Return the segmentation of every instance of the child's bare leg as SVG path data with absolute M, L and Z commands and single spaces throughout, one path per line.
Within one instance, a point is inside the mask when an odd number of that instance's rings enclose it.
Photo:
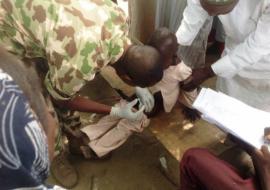
M 191 121 L 192 122 L 196 121 L 196 120 L 201 118 L 200 113 L 200 112 L 195 109 L 190 108 L 184 105 L 182 105 L 182 112 L 185 118 Z
M 160 111 L 164 110 L 163 104 L 163 100 L 161 92 L 160 91 L 154 94 L 155 103 L 154 107 L 150 113 L 145 113 L 149 119 L 150 118 L 155 117 L 159 112 L 160 114 Z

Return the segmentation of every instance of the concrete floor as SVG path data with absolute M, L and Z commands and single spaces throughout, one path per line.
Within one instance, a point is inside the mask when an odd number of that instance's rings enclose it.
M 179 185 L 179 177 L 178 164 L 185 150 L 192 147 L 206 147 L 216 154 L 219 155 L 230 148 L 231 144 L 224 144 L 225 134 L 215 127 L 201 120 L 198 121 L 193 124 L 185 120 L 182 114 L 180 105 L 176 105 L 173 111 L 169 114 L 162 113 L 152 120 L 150 125 L 147 130 L 140 134 L 135 134 L 121 147 L 114 151 L 110 159 L 99 161 L 90 161 L 74 156 L 70 156 L 69 159 L 79 172 L 79 183 L 73 190 L 164 190 L 175 190 Z M 82 94 L 87 95 L 91 94 L 91 98 L 105 103 L 112 104 L 112 100 L 118 97 L 111 87 L 98 75 L 95 81 L 85 88 Z M 168 171 L 164 172 L 161 168 L 159 158 L 166 159 Z M 211 79 L 203 85 L 214 88 L 215 79 Z M 89 115 L 82 114 L 84 122 L 88 121 Z M 49 182 L 56 183 L 53 177 L 49 177 Z

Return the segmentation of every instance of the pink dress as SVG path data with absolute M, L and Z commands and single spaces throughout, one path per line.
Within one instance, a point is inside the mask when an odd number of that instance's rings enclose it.
M 99 157 L 101 157 L 107 154 L 113 150 L 121 146 L 129 137 L 134 132 L 142 132 L 144 128 L 148 126 L 151 121 L 144 115 L 142 119 L 138 121 L 130 121 L 126 119 L 123 119 L 108 115 L 106 115 L 99 120 L 96 124 L 88 125 L 80 130 L 85 133 L 88 137 L 90 141 L 88 145 Z M 117 104 L 119 107 L 127 103 L 123 100 L 121 100 L 119 104 Z
M 163 101 L 165 112 L 170 112 L 177 101 L 178 100 L 185 105 L 189 107 L 190 107 L 197 96 L 197 90 L 192 91 L 190 92 L 186 92 L 180 89 L 179 83 L 184 80 L 188 78 L 191 74 L 192 72 L 191 68 L 187 66 L 182 62 L 179 63 L 179 64 L 171 66 L 165 70 L 164 69 L 164 74 L 162 80 L 158 83 L 152 87 L 151 86 L 150 90 L 153 94 L 159 91 L 161 92 L 163 99 Z

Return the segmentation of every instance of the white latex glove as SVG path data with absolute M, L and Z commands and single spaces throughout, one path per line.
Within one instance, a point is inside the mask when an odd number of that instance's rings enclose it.
M 145 111 L 149 113 L 150 112 L 151 112 L 155 104 L 155 101 L 153 96 L 150 91 L 146 88 L 135 87 L 135 92 L 140 101 L 145 107 Z
M 139 99 L 136 99 L 131 102 L 125 105 L 120 107 L 116 106 L 112 107 L 110 114 L 110 115 L 118 117 L 127 119 L 132 121 L 136 121 L 141 120 L 144 114 L 144 112 L 145 106 L 141 107 L 139 111 L 134 112 L 133 109 L 134 111 L 133 107 L 137 104 L 138 100 Z

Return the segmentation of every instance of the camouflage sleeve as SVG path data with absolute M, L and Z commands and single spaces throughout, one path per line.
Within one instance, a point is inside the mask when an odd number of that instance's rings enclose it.
M 111 63 L 115 62 L 122 56 L 124 52 L 131 43 L 128 37 L 128 27 L 124 12 L 109 0 L 93 0 L 88 5 L 96 11 L 91 11 L 75 1 L 71 6 L 65 6 L 62 14 L 58 14 L 58 22 L 54 27 L 53 32 L 49 33 L 47 47 L 47 56 L 50 61 L 50 70 L 46 78 L 45 83 L 49 92 L 55 99 L 66 100 L 70 99 L 75 96 L 78 91 L 89 81 L 93 79 L 96 73 L 100 71 L 100 69 Z M 99 15 L 95 15 L 100 12 L 103 12 L 104 18 Z M 88 4 L 82 4 L 85 6 Z
M 108 59 L 109 57 L 109 62 L 112 64 L 116 62 L 123 54 L 126 49 L 131 45 L 131 41 L 129 37 L 129 27 L 127 17 L 122 9 L 113 3 L 109 2 L 112 4 L 110 8 L 111 8 L 109 14 L 110 14 L 110 18 L 106 21 L 102 27 L 101 31 L 101 35 L 102 49 L 104 50 L 104 54 Z
M 120 58 L 131 43 L 128 37 L 128 26 L 125 14 L 119 7 L 110 0 L 92 0 L 88 1 L 80 0 L 56 0 L 52 1 L 36 0 L 18 0 L 14 1 L 8 0 L 0 0 L 0 2 L 4 2 L 4 6 L 0 9 L 0 42 L 5 43 L 6 48 L 15 54 L 30 58 L 37 57 L 42 57 L 47 58 L 49 65 L 49 70 L 45 80 L 45 84 L 49 92 L 55 99 L 64 100 L 72 99 L 85 83 L 94 78 L 96 72 L 110 63 L 114 63 Z M 5 22 L 1 22 L 1 17 L 5 17 Z
M 81 88 L 81 87 L 85 85 L 86 81 L 77 77 L 77 78 L 72 75 L 76 75 L 76 70 L 75 73 L 71 69 L 69 72 L 65 72 L 65 74 L 61 77 L 57 78 L 57 73 L 53 74 L 50 73 L 52 72 L 48 72 L 45 79 L 45 85 L 48 91 L 53 98 L 57 100 L 67 100 L 72 99 Z M 61 74 L 61 71 L 59 71 L 60 73 L 58 74 Z
M 96 46 L 96 43 L 86 43 L 84 47 L 81 47 L 78 43 L 78 47 L 81 50 L 75 50 L 77 51 L 74 56 L 70 57 L 68 52 L 61 54 L 55 51 L 49 56 L 50 63 L 49 64 L 49 71 L 46 76 L 45 80 L 45 84 L 49 92 L 55 99 L 60 100 L 65 100 L 72 99 L 86 83 L 94 78 L 97 69 L 92 66 L 96 64 L 93 59 L 89 58 L 89 54 L 93 53 Z

